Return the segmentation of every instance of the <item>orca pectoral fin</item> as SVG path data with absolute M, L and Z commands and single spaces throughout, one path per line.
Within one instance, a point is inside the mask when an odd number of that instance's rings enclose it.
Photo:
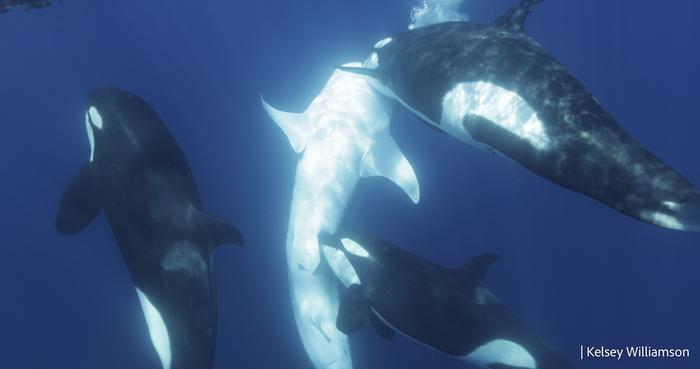
M 70 182 L 64 191 L 60 203 L 58 212 L 55 223 L 58 232 L 62 234 L 75 234 L 86 228 L 97 216 L 101 208 L 101 203 L 96 192 L 93 176 L 90 164 L 86 164 Z
M 370 322 L 376 333 L 382 338 L 386 340 L 392 340 L 394 337 L 396 332 L 379 318 L 378 314 L 371 314 Z
M 351 335 L 359 330 L 365 325 L 370 318 L 371 312 L 369 302 L 363 291 L 361 286 L 357 284 L 352 284 L 347 290 L 340 304 L 336 324 L 339 331 L 347 335 Z
M 486 253 L 475 257 L 463 265 L 460 270 L 465 277 L 475 279 L 479 283 L 484 283 L 488 271 L 491 266 L 494 262 L 498 260 L 498 255 L 494 253 Z
M 380 176 L 386 177 L 400 187 L 411 199 L 416 205 L 420 199 L 420 190 L 418 181 L 413 168 L 400 149 L 387 129 L 377 135 L 376 140 L 365 154 L 362 161 L 361 172 L 361 177 Z
M 307 138 L 309 135 L 312 128 L 309 120 L 304 114 L 284 112 L 273 107 L 266 102 L 261 95 L 261 102 L 265 110 L 270 117 L 283 131 L 287 137 L 294 151 L 300 153 L 305 149 Z

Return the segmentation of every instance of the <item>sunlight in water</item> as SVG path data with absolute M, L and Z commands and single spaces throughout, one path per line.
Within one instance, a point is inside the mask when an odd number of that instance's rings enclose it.
M 464 0 L 423 0 L 411 9 L 411 24 L 409 25 L 409 29 L 413 29 L 426 26 L 433 24 L 452 21 L 468 21 L 469 17 L 459 11 L 459 9 Z

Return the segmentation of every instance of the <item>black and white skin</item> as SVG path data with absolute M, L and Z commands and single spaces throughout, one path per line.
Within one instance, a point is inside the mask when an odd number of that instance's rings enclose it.
M 397 331 L 418 343 L 484 368 L 495 369 L 563 369 L 573 367 L 493 295 L 484 285 L 488 268 L 499 258 L 494 254 L 484 254 L 474 258 L 458 269 L 447 268 L 412 254 L 396 246 L 368 235 L 351 233 L 340 236 L 322 236 L 323 252 L 328 264 L 342 283 L 348 287 L 341 301 L 337 321 L 338 330 L 346 334 L 352 334 L 369 322 L 380 336 L 390 340 Z
M 631 217 L 663 227 L 677 230 L 700 231 L 700 191 L 684 177 L 645 148 L 626 132 L 585 87 L 525 32 L 523 25 L 528 15 L 541 0 L 521 0 L 492 24 L 484 26 L 473 22 L 446 22 L 409 30 L 378 42 L 362 68 L 340 67 L 344 70 L 365 75 L 374 88 L 401 103 L 431 125 L 462 141 L 500 153 L 550 181 L 593 198 Z
M 141 98 L 113 87 L 102 87 L 94 90 L 88 95 L 85 122 L 91 150 L 89 160 L 67 186 L 61 200 L 56 222 L 57 230 L 63 234 L 75 234 L 86 228 L 100 212 L 104 211 L 133 282 L 148 326 L 150 337 L 164 369 L 212 369 L 216 336 L 216 294 L 211 263 L 211 254 L 216 246 L 222 244 L 242 244 L 242 237 L 238 230 L 221 220 L 204 212 L 196 184 L 185 156 L 178 144 L 154 110 Z

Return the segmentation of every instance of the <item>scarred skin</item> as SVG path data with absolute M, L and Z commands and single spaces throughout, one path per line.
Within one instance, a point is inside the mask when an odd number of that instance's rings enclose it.
M 400 101 L 432 125 L 461 140 L 497 151 L 552 182 L 594 198 L 619 211 L 637 219 L 671 229 L 700 231 L 700 192 L 693 184 L 641 145 L 623 129 L 586 88 L 523 30 L 523 22 L 532 9 L 540 0 L 522 0 L 495 23 L 485 26 L 472 22 L 447 22 L 407 31 L 393 36 L 387 44 L 374 50 L 375 69 L 353 69 L 369 77 L 371 84 L 379 90 Z M 532 109 L 540 122 L 541 138 L 546 139 L 546 144 L 538 146 L 507 129 L 503 122 L 493 122 L 481 115 L 465 114 L 456 129 L 446 125 L 446 98 L 459 84 L 484 83 L 512 92 Z M 481 110 L 498 109 L 497 103 L 480 107 Z
M 301 153 L 296 171 L 286 244 L 286 249 L 292 305 L 300 337 L 313 366 L 318 369 L 352 369 L 352 362 L 347 337 L 336 329 L 335 324 L 338 308 L 338 287 L 330 271 L 321 261 L 318 234 L 334 232 L 342 220 L 362 177 L 381 175 L 389 178 L 403 188 L 415 203 L 419 198 L 418 183 L 412 168 L 395 143 L 389 132 L 391 109 L 382 96 L 375 93 L 362 77 L 336 70 L 320 93 L 314 99 L 304 113 L 296 114 L 279 111 L 263 101 L 263 105 L 269 115 L 287 135 L 295 151 Z

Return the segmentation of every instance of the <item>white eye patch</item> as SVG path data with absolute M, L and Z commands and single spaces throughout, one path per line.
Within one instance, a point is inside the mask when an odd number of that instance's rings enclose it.
M 345 238 L 341 240 L 341 241 L 345 249 L 349 252 L 357 256 L 365 258 L 369 256 L 369 253 L 361 246 L 357 243 L 350 239 L 346 238 Z
M 392 42 L 393 39 L 390 37 L 388 37 L 377 42 L 374 46 L 375 49 L 379 49 L 385 46 L 391 42 Z
M 95 107 L 91 106 L 88 111 L 89 116 L 92 123 L 95 127 L 101 130 L 103 127 L 103 121 L 101 116 L 99 112 Z

